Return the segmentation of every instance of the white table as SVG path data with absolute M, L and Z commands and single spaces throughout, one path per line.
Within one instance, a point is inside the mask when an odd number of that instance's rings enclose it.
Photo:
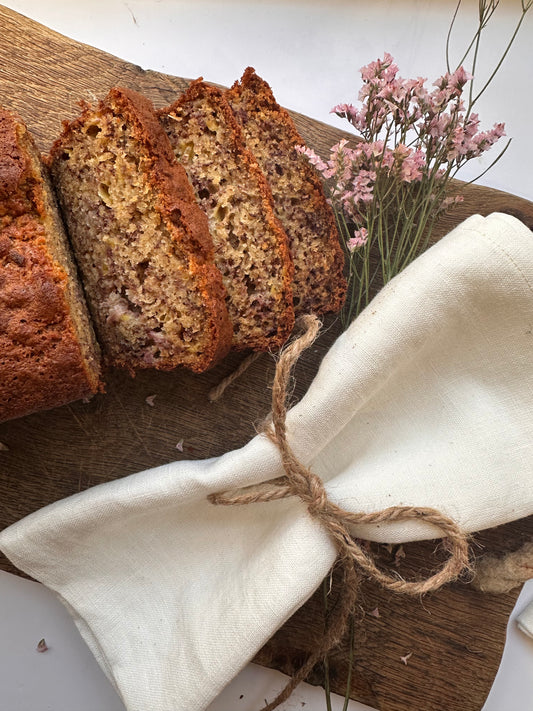
M 389 51 L 395 57 L 403 77 L 425 76 L 432 81 L 445 71 L 444 42 L 456 1 L 415 0 L 408 2 L 389 0 L 277 0 L 89 0 L 84 5 L 67 0 L 11 0 L 3 4 L 69 36 L 147 68 L 190 78 L 200 77 L 229 86 L 249 64 L 271 84 L 280 104 L 339 127 L 344 124 L 328 111 L 339 102 L 355 102 L 360 84 L 359 68 Z M 11 711 L 124 711 L 120 700 L 90 654 L 65 610 L 44 587 L 0 572 L 0 708 Z M 484 128 L 503 120 L 513 141 L 503 159 L 478 182 L 533 200 L 533 146 L 529 138 L 533 99 L 530 86 L 532 15 L 527 18 L 519 38 L 493 84 L 477 106 Z M 533 597 L 533 581 L 525 586 L 509 624 L 509 634 L 502 665 L 483 711 L 531 711 L 533 695 L 533 642 L 517 631 L 512 619 Z M 249 665 L 210 707 L 210 711 L 254 711 L 284 683 L 280 674 Z M 519 6 L 519 1 L 504 3 L 486 37 L 478 78 L 481 83 L 503 50 Z M 304 702 L 307 711 L 322 711 L 325 706 L 322 690 L 303 685 L 281 709 L 301 709 Z M 453 56 L 455 60 L 473 32 L 477 2 L 467 2 L 456 28 Z M 490 164 L 494 153 L 459 176 L 469 181 Z M 43 636 L 51 647 L 46 654 L 38 654 L 34 648 Z M 367 708 L 352 701 L 350 711 Z

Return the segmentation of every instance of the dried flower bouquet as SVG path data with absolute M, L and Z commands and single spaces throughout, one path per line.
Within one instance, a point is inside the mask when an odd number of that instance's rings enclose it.
M 456 69 L 451 71 L 448 51 L 452 22 L 446 46 L 447 71 L 433 83 L 433 89 L 427 89 L 425 78 L 403 79 L 390 53 L 362 68 L 358 107 L 347 103 L 336 105 L 331 111 L 349 122 L 356 132 L 353 141 L 342 140 L 331 148 L 329 159 L 324 160 L 309 148 L 300 148 L 326 180 L 348 257 L 350 286 L 349 296 L 343 314 L 345 326 L 368 303 L 376 288 L 390 280 L 428 246 L 434 225 L 441 215 L 463 199 L 452 188 L 452 180 L 466 163 L 481 156 L 505 135 L 504 123 L 496 123 L 490 130 L 481 130 L 479 115 L 472 110 L 503 62 L 533 1 L 522 0 L 520 18 L 505 51 L 482 88 L 475 94 L 474 79 L 482 33 L 499 4 L 499 0 L 479 0 L 479 23 L 473 38 Z M 490 169 L 509 147 L 509 142 L 478 178 Z M 372 266 L 371 253 L 379 255 L 377 268 Z M 471 57 L 471 72 L 465 69 L 464 62 Z

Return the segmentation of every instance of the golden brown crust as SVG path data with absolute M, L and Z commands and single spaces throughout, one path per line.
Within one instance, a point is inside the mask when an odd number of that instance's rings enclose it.
M 96 353 L 84 353 L 76 332 L 69 302 L 68 277 L 64 267 L 54 256 L 51 247 L 45 196 L 46 176 L 35 170 L 37 152 L 21 120 L 9 111 L 0 108 L 0 421 L 22 416 L 38 410 L 47 409 L 89 396 L 102 389 Z M 32 157 L 28 149 L 35 151 Z
M 234 155 L 238 156 L 239 163 L 258 187 L 264 207 L 263 216 L 264 224 L 269 232 L 276 239 L 273 248 L 279 256 L 282 266 L 277 276 L 282 281 L 281 295 L 276 307 L 279 313 L 276 334 L 265 333 L 240 343 L 234 340 L 233 349 L 274 350 L 279 349 L 286 341 L 290 334 L 294 325 L 294 312 L 292 304 L 292 283 L 294 271 L 287 236 L 275 214 L 272 194 L 268 183 L 254 156 L 247 148 L 241 130 L 229 105 L 219 89 L 206 83 L 200 78 L 191 83 L 186 91 L 170 106 L 158 111 L 159 118 L 165 123 L 166 117 L 179 115 L 182 109 L 198 100 L 208 102 L 217 116 L 217 121 L 221 121 L 230 137 L 228 142 Z
M 278 179 L 276 173 L 270 174 L 265 164 L 275 161 L 273 156 L 266 153 L 276 151 L 283 154 L 283 160 L 296 166 L 302 186 L 299 190 L 299 199 L 306 202 L 305 211 L 309 217 L 309 228 L 314 234 L 316 243 L 313 249 L 304 232 L 292 228 L 284 216 L 280 218 L 287 233 L 295 265 L 295 309 L 297 313 L 311 311 L 317 313 L 336 312 L 342 307 L 346 293 L 346 281 L 344 275 L 344 256 L 340 243 L 334 215 L 326 200 L 322 183 L 316 171 L 303 156 L 296 151 L 296 147 L 305 145 L 288 112 L 278 104 L 268 83 L 257 75 L 252 67 L 248 67 L 241 78 L 224 94 L 243 130 L 248 145 L 267 174 L 274 197 L 277 214 L 284 213 L 284 208 L 279 209 L 284 190 L 282 185 L 277 186 Z M 262 131 L 260 136 L 250 134 L 247 128 L 251 118 L 259 126 L 272 126 L 276 136 L 275 144 L 269 148 L 267 130 Z M 254 144 L 260 143 L 260 150 L 254 150 Z M 304 257 L 302 246 L 310 251 Z M 266 162 L 261 156 L 261 152 L 265 153 Z
M 156 196 L 156 208 L 176 245 L 188 253 L 189 271 L 194 277 L 208 315 L 204 327 L 210 334 L 210 345 L 194 363 L 188 363 L 187 367 L 197 372 L 208 369 L 228 352 L 231 343 L 232 329 L 224 303 L 225 293 L 220 275 L 213 264 L 213 249 L 206 218 L 196 203 L 193 190 L 182 167 L 176 162 L 167 137 L 156 116 L 151 102 L 140 94 L 129 89 L 117 87 L 112 89 L 104 100 L 95 109 L 85 104 L 81 115 L 73 121 L 64 124 L 63 134 L 53 146 L 50 153 L 49 162 L 53 165 L 71 136 L 80 130 L 95 112 L 102 114 L 108 112 L 124 118 L 145 156 L 149 156 L 149 165 L 146 174 Z M 132 362 L 130 355 L 115 355 L 111 359 L 112 364 L 133 370 L 144 367 L 155 367 L 161 369 L 171 369 L 183 364 L 180 356 L 169 356 L 155 363 Z

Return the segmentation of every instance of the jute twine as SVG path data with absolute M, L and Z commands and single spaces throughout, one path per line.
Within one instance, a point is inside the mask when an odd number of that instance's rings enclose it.
M 217 385 L 212 388 L 208 393 L 208 398 L 210 402 L 216 402 L 221 398 L 227 388 L 242 375 L 243 375 L 254 362 L 264 354 L 261 352 L 253 352 L 244 359 L 238 367 L 227 376 Z
M 273 701 L 264 706 L 261 711 L 272 711 L 289 697 L 298 684 L 306 678 L 314 666 L 341 642 L 346 632 L 351 614 L 355 607 L 360 583 L 364 575 L 391 591 L 417 596 L 433 591 L 454 580 L 469 567 L 469 550 L 468 537 L 455 522 L 434 509 L 425 507 L 397 506 L 373 513 L 354 513 L 346 511 L 329 500 L 321 479 L 297 459 L 288 443 L 286 430 L 287 396 L 292 370 L 302 352 L 312 344 L 317 336 L 321 325 L 316 316 L 301 316 L 298 324 L 303 330 L 303 334 L 288 345 L 280 354 L 275 373 L 272 396 L 272 421 L 267 434 L 279 449 L 285 473 L 284 477 L 268 482 L 260 488 L 210 495 L 210 502 L 220 505 L 245 505 L 296 496 L 305 504 L 310 515 L 319 521 L 328 531 L 336 545 L 338 553 L 336 565 L 341 566 L 344 574 L 341 598 L 329 617 L 321 643 Z M 428 578 L 417 581 L 405 581 L 396 572 L 390 574 L 378 568 L 371 557 L 350 534 L 350 525 L 374 524 L 407 520 L 422 520 L 441 530 L 449 556 L 441 568 Z

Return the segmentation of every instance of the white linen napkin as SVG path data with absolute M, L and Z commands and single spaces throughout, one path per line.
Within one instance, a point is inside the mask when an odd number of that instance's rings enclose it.
M 296 455 L 326 482 L 330 499 L 351 512 L 372 512 L 395 505 L 433 506 L 471 532 L 533 514 L 533 235 L 521 222 L 507 215 L 470 217 L 387 285 L 329 351 L 305 397 L 288 414 L 289 441 Z M 207 705 L 285 620 L 315 591 L 335 560 L 335 550 L 327 535 L 298 500 L 289 499 L 238 507 L 214 506 L 206 500 L 208 494 L 247 486 L 283 475 L 278 449 L 262 434 L 242 448 L 211 460 L 174 463 L 107 483 L 44 508 L 0 533 L 0 549 L 20 568 L 55 591 L 69 609 L 88 644 L 130 711 L 199 711 Z M 357 526 L 356 536 L 382 541 L 397 542 L 439 536 L 439 531 L 421 522 Z

